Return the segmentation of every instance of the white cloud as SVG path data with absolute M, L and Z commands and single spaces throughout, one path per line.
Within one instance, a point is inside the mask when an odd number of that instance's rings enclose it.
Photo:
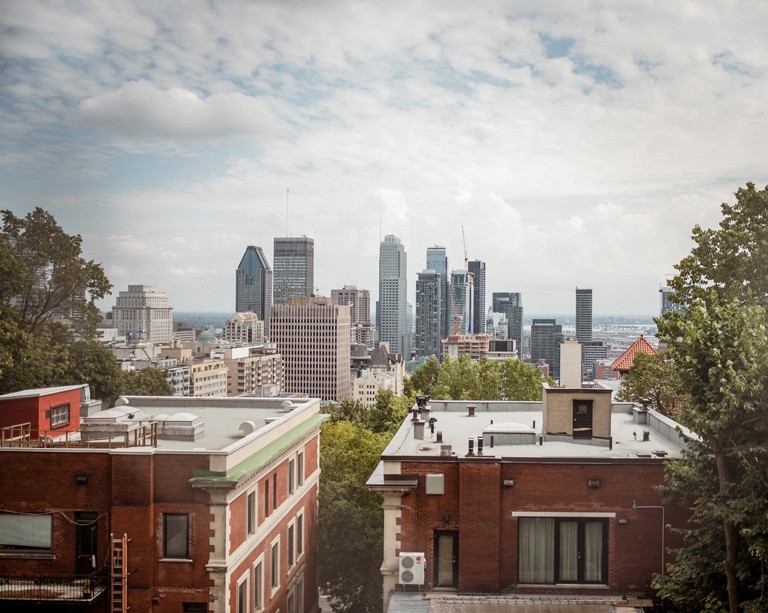
M 117 91 L 99 94 L 81 102 L 78 115 L 82 122 L 121 136 L 142 138 L 201 139 L 273 135 L 281 131 L 280 123 L 265 100 L 236 92 L 215 94 L 205 97 L 181 87 L 173 87 L 163 90 L 146 81 L 133 81 L 122 86 Z
M 125 256 L 143 256 L 151 254 L 153 250 L 148 244 L 132 235 L 111 235 L 106 237 L 109 244 L 109 248 L 117 254 Z
M 196 276 L 210 276 L 218 274 L 216 270 L 212 269 L 205 269 L 197 268 L 193 266 L 188 266 L 184 268 L 170 268 L 169 271 L 171 274 L 179 277 Z

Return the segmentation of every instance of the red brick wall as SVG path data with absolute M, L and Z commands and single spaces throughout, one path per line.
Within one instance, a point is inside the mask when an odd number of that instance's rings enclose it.
M 230 522 L 230 532 L 229 553 L 235 551 L 241 544 L 245 542 L 247 535 L 247 491 L 242 491 L 244 492 L 229 504 Z
M 419 487 L 404 497 L 401 525 L 401 545 L 403 551 L 424 551 L 428 559 L 427 588 L 432 588 L 435 564 L 433 539 L 435 530 L 457 530 L 459 534 L 459 590 L 496 592 L 517 590 L 517 541 L 518 521 L 512 511 L 549 512 L 590 512 L 615 513 L 608 526 L 608 586 L 614 592 L 644 592 L 651 575 L 661 569 L 661 511 L 656 509 L 633 509 L 633 501 L 642 506 L 663 505 L 656 487 L 663 479 L 662 463 L 588 464 L 518 463 L 479 462 L 402 463 L 402 473 L 419 475 Z M 424 486 L 426 473 L 444 473 L 445 494 L 426 496 Z M 665 523 L 682 526 L 687 518 L 686 511 L 669 506 L 666 511 Z M 679 546 L 681 541 L 666 531 L 665 548 Z M 600 479 L 600 488 L 589 488 L 588 479 Z M 514 480 L 514 487 L 505 487 L 502 480 Z M 618 525 L 618 517 L 628 519 L 627 525 Z
M 0 427 L 6 427 L 23 423 L 30 422 L 33 431 L 32 436 L 36 439 L 39 431 L 51 431 L 50 418 L 46 417 L 46 413 L 51 407 L 69 403 L 70 407 L 70 419 L 68 425 L 61 426 L 52 431 L 51 435 L 72 431 L 77 431 L 80 427 L 80 389 L 37 397 L 0 400 Z

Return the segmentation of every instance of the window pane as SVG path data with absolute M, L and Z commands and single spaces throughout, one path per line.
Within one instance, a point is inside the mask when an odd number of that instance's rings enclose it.
M 8 513 L 0 513 L 0 549 L 24 549 L 51 550 L 52 515 L 23 515 Z
M 248 590 L 247 579 L 238 585 L 238 591 L 237 598 L 238 596 L 237 609 L 238 613 L 247 613 L 247 604 Z
M 275 543 L 272 547 L 271 556 L 271 587 L 276 589 L 279 585 L 279 543 Z
M 304 452 L 299 452 L 297 458 L 297 482 L 299 486 L 303 485 L 304 477 Z
M 294 484 L 295 464 L 294 460 L 290 460 L 288 464 L 288 493 L 293 495 L 294 491 Z
M 247 495 L 247 532 L 249 535 L 255 533 L 256 521 L 256 510 L 255 491 Z
M 590 582 L 603 582 L 602 572 L 603 562 L 603 522 L 587 521 L 584 527 L 585 533 L 584 556 L 584 580 Z
M 288 528 L 287 551 L 288 566 L 291 567 L 294 563 L 294 526 L 290 525 Z
M 578 522 L 574 521 L 561 521 L 559 525 L 560 527 L 560 545 L 559 581 L 568 582 L 574 582 L 578 581 Z
M 519 523 L 519 582 L 524 583 L 554 583 L 554 518 L 520 518 Z
M 259 610 L 263 605 L 263 567 L 261 562 L 259 562 L 254 569 L 254 607 Z
M 184 514 L 166 514 L 164 517 L 164 557 L 169 558 L 188 558 L 188 515 Z
M 296 547 L 297 555 L 301 555 L 303 551 L 303 514 L 301 514 L 297 517 L 296 530 L 296 541 L 297 545 Z

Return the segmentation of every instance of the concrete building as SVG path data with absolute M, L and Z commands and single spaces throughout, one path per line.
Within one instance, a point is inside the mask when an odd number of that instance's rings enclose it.
M 506 292 L 494 292 L 492 295 L 492 311 L 506 315 L 508 328 L 507 333 L 507 338 L 515 341 L 518 353 L 522 356 L 523 346 L 522 342 L 523 336 L 523 309 L 521 295 L 520 293 Z
M 336 305 L 349 305 L 351 321 L 351 335 L 352 343 L 363 344 L 370 349 L 374 347 L 375 329 L 374 324 L 371 320 L 371 306 L 369 289 L 358 289 L 353 285 L 346 285 L 341 289 L 331 290 L 332 303 Z
M 440 338 L 444 340 L 451 332 L 450 284 L 448 262 L 445 247 L 439 246 L 435 246 L 427 248 L 426 261 L 426 269 L 433 270 L 441 276 L 441 323 Z
M 264 342 L 265 330 L 264 322 L 253 312 L 238 312 L 233 314 L 231 318 L 225 321 L 223 333 L 223 340 L 230 343 L 249 344 L 259 344 Z
M 267 345 L 246 346 L 224 349 L 223 361 L 228 370 L 227 381 L 227 396 L 237 396 L 247 394 L 259 396 L 271 396 L 276 394 L 271 393 L 267 394 L 264 390 L 273 390 L 277 393 L 282 392 L 284 385 L 284 374 L 282 358 L 273 342 Z
M 272 339 L 283 358 L 285 392 L 303 394 L 325 400 L 341 400 L 352 396 L 352 386 L 350 368 L 350 311 L 348 305 L 333 305 L 330 298 L 324 297 L 309 298 L 293 298 L 288 305 L 274 305 L 271 325 Z
M 157 344 L 170 343 L 173 339 L 173 309 L 169 304 L 167 294 L 159 291 L 156 287 L 145 285 L 129 285 L 127 291 L 120 291 L 116 299 L 116 303 L 112 310 L 112 321 L 119 334 L 125 336 L 128 342 L 146 341 Z
M 483 335 L 486 331 L 486 263 L 479 260 L 472 260 L 467 263 L 469 273 L 472 275 L 473 289 L 473 305 L 472 332 Z
M 588 341 L 592 341 L 592 290 L 576 288 L 576 340 L 582 343 Z
M 254 312 L 265 324 L 266 331 L 268 335 L 268 325 L 273 299 L 273 273 L 261 247 L 255 246 L 248 246 L 236 271 L 236 289 L 235 312 Z
M 378 337 L 379 341 L 388 343 L 389 350 L 402 355 L 408 360 L 410 352 L 410 331 L 407 325 L 407 312 L 408 308 L 407 293 L 407 255 L 399 238 L 393 235 L 386 235 L 380 246 L 379 269 L 379 298 L 377 316 Z
M 442 340 L 443 312 L 443 278 L 437 271 L 427 269 L 417 274 L 416 289 L 416 320 L 415 353 L 419 357 L 435 356 L 439 361 L 443 354 Z
M 299 237 L 274 237 L 274 297 L 273 304 L 278 305 L 288 305 L 290 297 L 311 297 L 314 293 L 314 240 L 305 236 Z
M 194 397 L 223 397 L 227 396 L 228 386 L 228 370 L 226 365 L 222 360 L 216 359 L 199 358 L 189 363 L 190 385 L 190 395 Z
M 460 594 L 472 594 L 472 602 L 482 602 L 482 595 L 500 594 L 524 600 L 535 595 L 546 608 L 547 596 L 558 599 L 557 610 L 610 610 L 610 601 L 650 606 L 648 590 L 652 576 L 671 560 L 669 549 L 682 543 L 671 529 L 686 525 L 688 512 L 668 505 L 664 514 L 659 486 L 664 483 L 664 463 L 680 457 L 690 433 L 665 416 L 629 403 L 611 404 L 611 390 L 602 387 L 544 388 L 544 400 L 539 402 L 461 401 L 434 401 L 421 397 L 422 410 L 415 406 L 381 456 L 381 462 L 368 481 L 368 488 L 384 496 L 383 596 L 385 612 L 415 611 L 421 608 L 387 608 L 393 597 L 406 593 L 421 604 L 427 591 L 435 610 L 454 610 L 440 600 L 449 596 L 456 610 L 463 604 Z M 562 608 L 571 599 L 577 599 L 581 608 Z M 539 608 L 524 602 L 520 606 L 527 611 Z M 465 610 L 508 610 L 490 607 Z
M 559 363 L 560 355 L 560 345 L 563 341 L 562 326 L 558 324 L 555 319 L 533 319 L 531 329 L 531 359 L 534 363 L 542 361 L 549 365 L 549 374 L 555 379 L 560 378 L 560 367 Z
M 674 303 L 675 291 L 670 287 L 666 285 L 659 289 L 660 299 L 661 299 L 660 310 L 660 314 L 663 314 L 668 311 L 677 311 L 681 310 L 681 306 L 675 302 Z
M 486 334 L 465 334 L 461 335 L 449 335 L 443 342 L 443 355 L 452 359 L 456 359 L 463 355 L 468 355 L 472 360 L 476 360 L 489 353 L 490 348 L 490 344 L 493 339 L 492 335 Z
M 319 472 L 319 399 L 299 399 L 129 397 L 114 408 L 87 417 L 68 441 L 41 442 L 34 436 L 0 446 L 0 572 L 0 609 L 11 611 L 77 611 L 105 613 L 115 611 L 236 613 L 248 611 L 315 613 L 318 609 L 316 567 L 317 495 Z M 21 483 L 33 483 L 35 487 L 19 487 Z

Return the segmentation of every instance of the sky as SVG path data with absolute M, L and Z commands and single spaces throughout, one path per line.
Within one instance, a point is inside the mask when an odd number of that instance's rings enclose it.
M 446 246 L 451 269 L 463 268 L 465 257 L 486 261 L 488 302 L 492 291 L 520 291 L 526 313 L 573 313 L 576 287 L 592 288 L 595 314 L 658 314 L 660 287 L 691 248 L 691 227 L 717 225 L 721 205 L 749 180 L 762 189 L 768 182 L 768 38 L 768 4 L 750 1 L 500 2 L 408 1 L 218 1 L 3 0 L 0 25 L 0 207 L 22 216 L 38 205 L 50 211 L 68 233 L 82 235 L 85 257 L 101 262 L 115 290 L 100 306 L 111 309 L 117 292 L 131 284 L 154 285 L 166 292 L 175 310 L 233 311 L 236 268 L 247 245 L 261 245 L 271 263 L 274 237 L 307 235 L 315 240 L 315 285 L 321 295 L 349 283 L 378 294 L 378 248 L 385 234 L 398 235 L 408 252 L 408 302 L 415 303 L 415 274 L 425 268 L 427 246 Z

